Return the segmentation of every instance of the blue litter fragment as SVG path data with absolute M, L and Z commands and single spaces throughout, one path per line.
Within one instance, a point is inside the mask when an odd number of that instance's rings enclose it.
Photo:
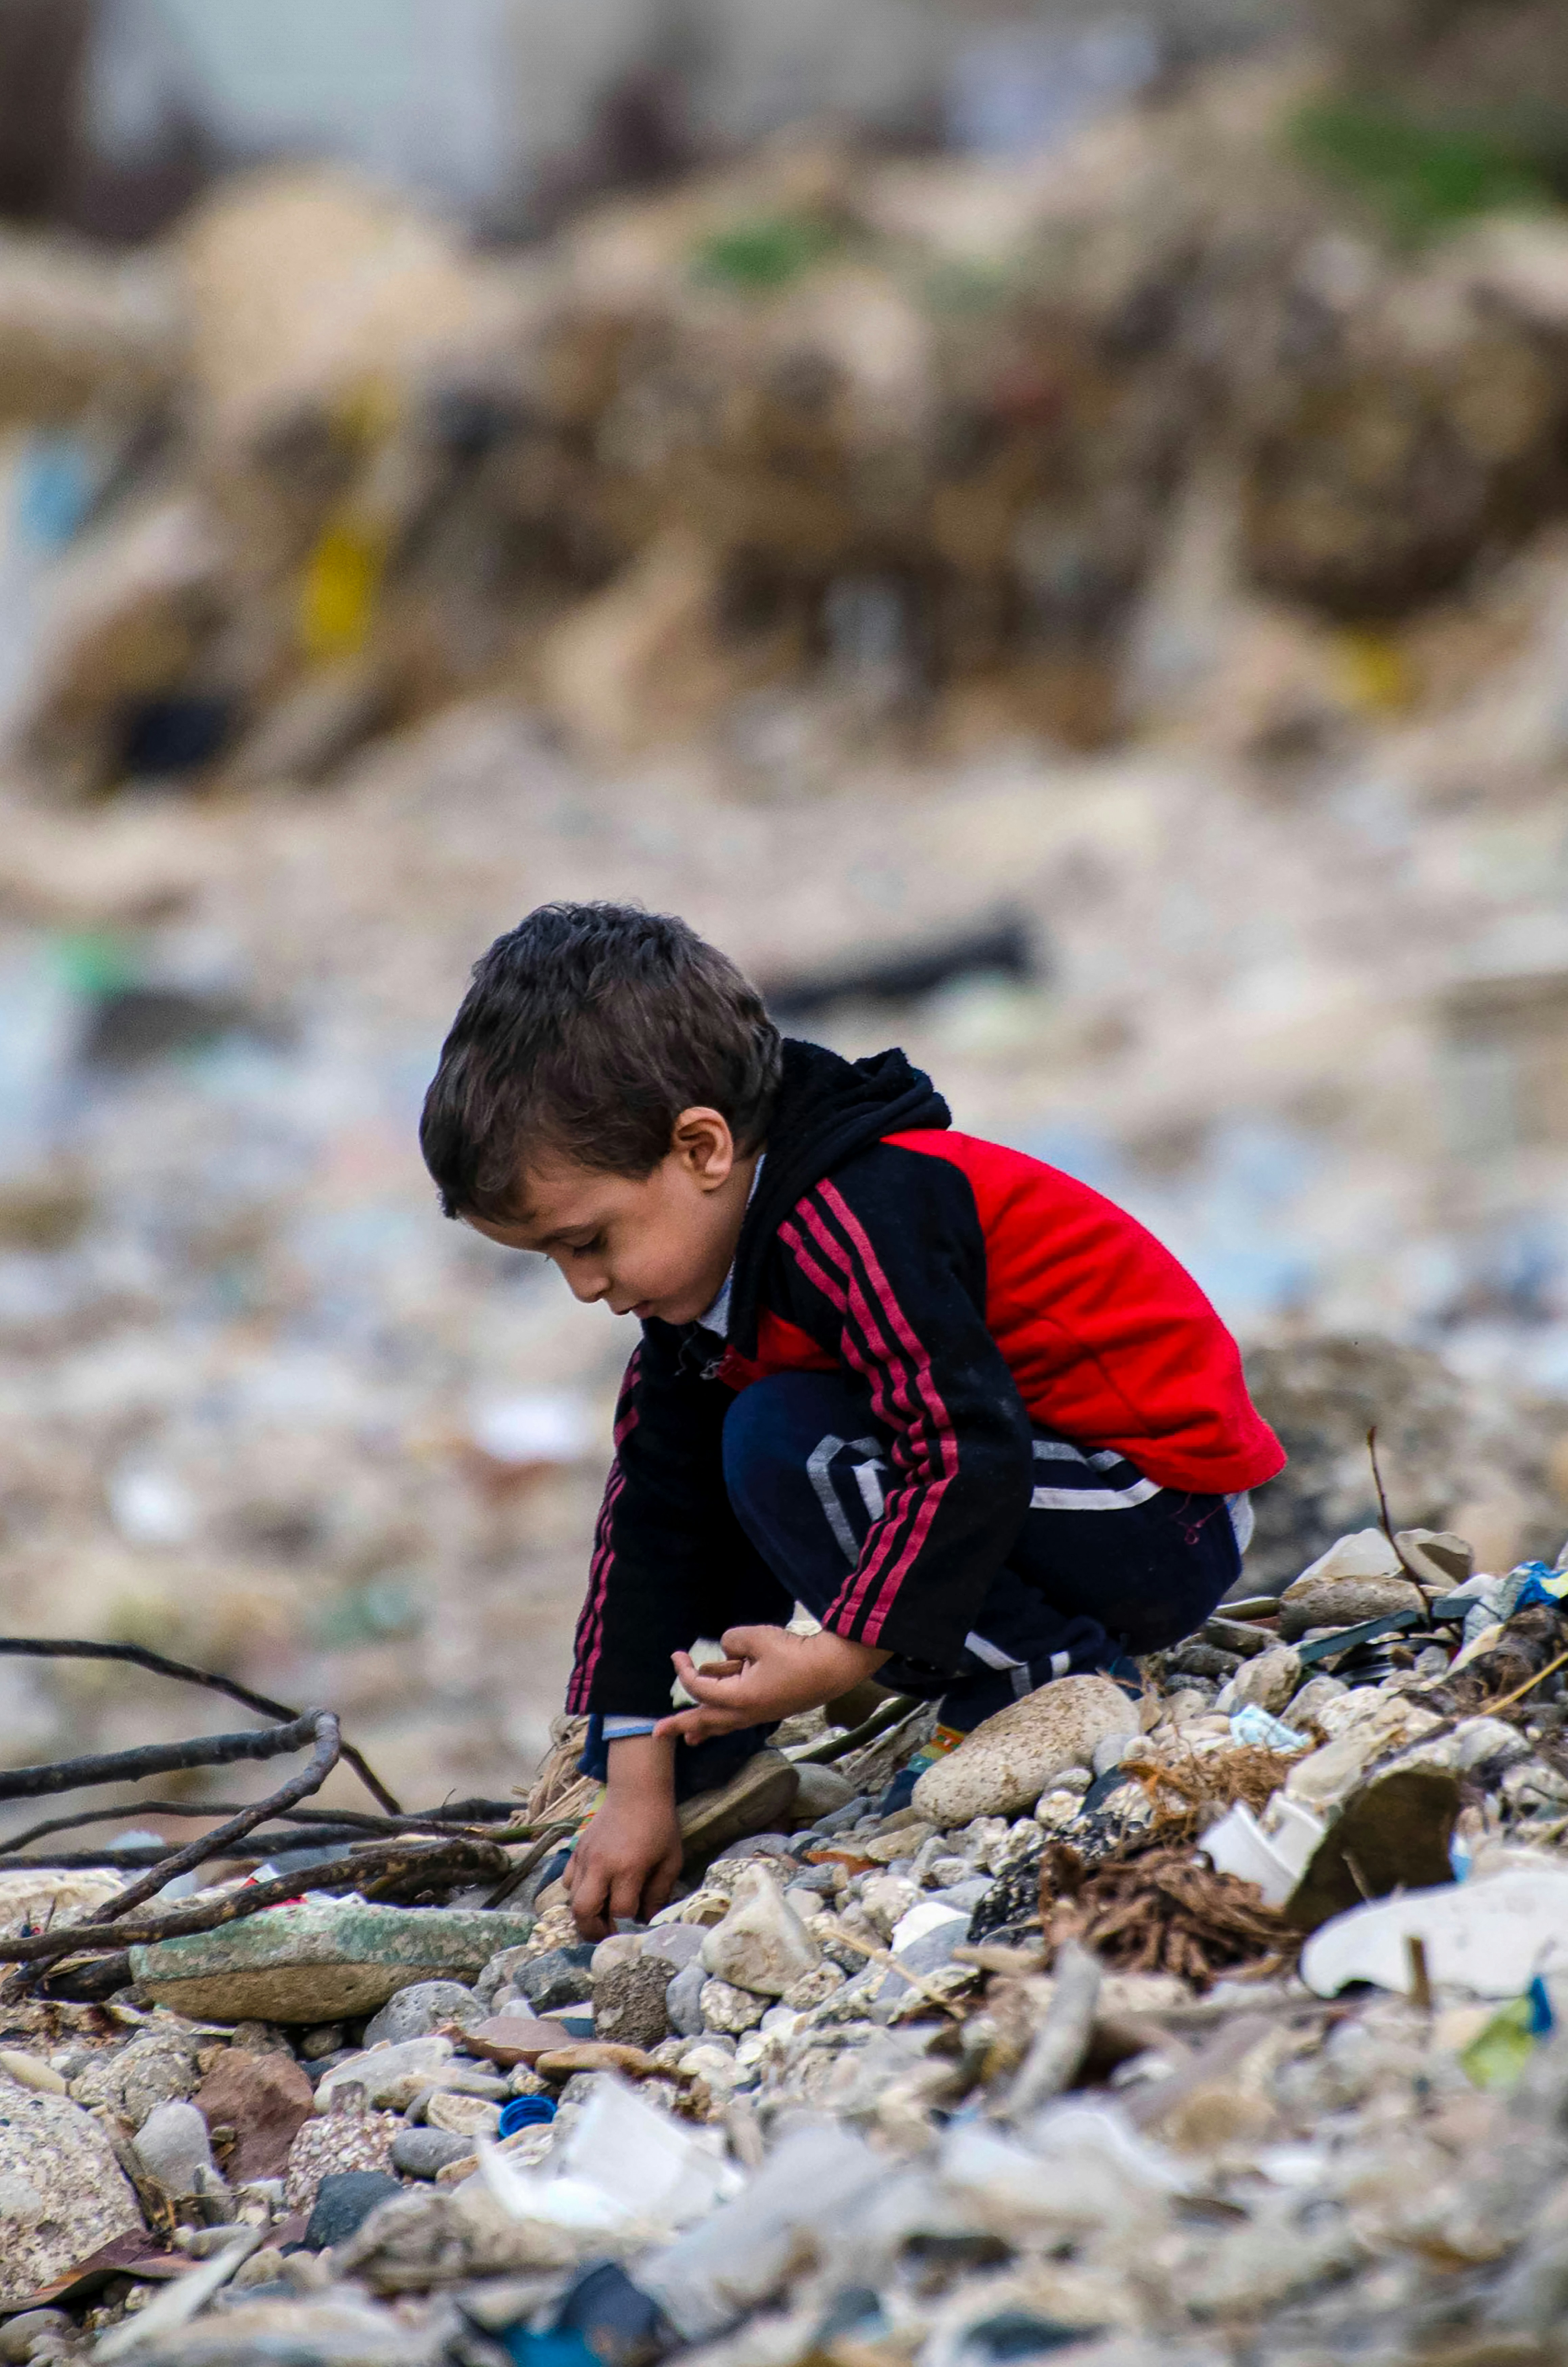
M 547 2124 L 556 2117 L 557 2105 L 554 2100 L 541 2095 L 526 2095 L 511 2100 L 502 2107 L 499 2123 L 499 2136 L 506 2138 L 527 2127 Z
M 573 2328 L 536 2333 L 521 2325 L 508 2329 L 499 2338 L 516 2367 L 601 2367 L 601 2363 L 581 2332 Z
M 1538 1974 L 1531 1982 L 1526 1993 L 1530 2010 L 1529 2032 L 1532 2037 L 1543 2037 L 1551 2033 L 1555 2024 L 1555 2018 L 1550 1997 L 1541 1976 Z

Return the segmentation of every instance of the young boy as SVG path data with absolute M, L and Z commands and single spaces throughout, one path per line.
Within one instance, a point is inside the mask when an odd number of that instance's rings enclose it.
M 585 1937 L 662 1905 L 681 1869 L 677 1802 L 733 1776 L 785 1716 L 834 1700 L 866 1677 L 942 1704 L 939 1738 L 950 1743 L 1007 1702 L 1069 1671 L 1103 1670 L 1190 1634 L 1235 1581 L 1251 1523 L 1245 1493 L 1278 1472 L 1285 1457 L 1248 1399 L 1236 1346 L 1191 1278 L 1142 1227 L 1095 1192 L 1026 1155 L 954 1132 L 943 1100 L 897 1049 L 855 1062 L 777 1034 L 754 987 L 680 920 L 608 904 L 541 906 L 483 956 L 442 1052 L 422 1117 L 422 1149 L 446 1212 L 502 1245 L 548 1255 L 577 1296 L 641 1322 L 620 1399 L 568 1705 L 591 1718 L 586 1768 L 605 1773 L 606 1791 L 567 1869 L 574 1918 Z M 728 1659 L 696 1670 L 688 1650 L 701 1636 L 719 1636 Z M 819 1634 L 785 1632 L 796 1601 L 821 1620 Z M 672 1670 L 696 1704 L 671 1715 Z

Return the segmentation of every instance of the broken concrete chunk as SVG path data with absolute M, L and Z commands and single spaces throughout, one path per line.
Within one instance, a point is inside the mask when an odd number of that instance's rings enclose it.
M 142 2220 L 135 2194 L 120 2169 L 104 2130 L 93 2116 L 70 2099 L 35 2093 L 18 2087 L 6 2090 L 0 2112 L 0 2221 L 5 2239 L 0 2248 L 0 2305 L 24 2298 L 62 2276 L 114 2238 L 142 2232 Z
M 912 1805 L 933 1824 L 950 1828 L 983 1815 L 1015 1816 L 1030 1809 L 1060 1771 L 1091 1761 L 1095 1748 L 1108 1737 L 1139 1732 L 1138 1705 L 1108 1679 L 1085 1674 L 1057 1679 L 985 1720 L 956 1749 L 926 1770 L 916 1784 Z
M 212 1931 L 164 1941 L 131 1950 L 132 1976 L 147 1995 L 193 2018 L 233 2022 L 252 2018 L 285 2023 L 317 2023 L 367 2013 L 414 1982 L 476 1974 L 491 1959 L 500 1940 L 514 1945 L 526 1939 L 534 1919 L 474 1909 L 399 1908 L 351 1898 L 311 1899 L 273 1908 Z

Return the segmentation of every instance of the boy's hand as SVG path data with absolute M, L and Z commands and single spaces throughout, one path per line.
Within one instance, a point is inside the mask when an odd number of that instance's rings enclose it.
M 776 1722 L 795 1712 L 823 1704 L 874 1671 L 890 1657 L 886 1652 L 852 1642 L 825 1630 L 804 1637 L 768 1625 L 728 1629 L 720 1640 L 728 1659 L 698 1669 L 684 1651 L 671 1656 L 678 1676 L 698 1705 L 661 1719 L 654 1730 L 656 1738 L 678 1738 L 691 1744 L 756 1725 Z
M 616 1919 L 649 1920 L 667 1900 L 681 1872 L 682 1846 L 674 1797 L 672 1747 L 650 1735 L 626 1738 L 610 1744 L 605 1799 L 586 1825 L 563 1876 L 577 1929 L 583 1940 L 608 1937 Z

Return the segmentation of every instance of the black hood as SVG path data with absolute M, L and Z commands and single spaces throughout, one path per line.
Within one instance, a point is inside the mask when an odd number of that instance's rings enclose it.
M 774 1234 L 805 1193 L 839 1165 L 887 1135 L 916 1128 L 946 1128 L 952 1124 L 949 1107 L 929 1080 L 897 1047 L 851 1062 L 821 1046 L 788 1037 L 784 1039 L 781 1086 L 768 1132 L 766 1156 L 738 1244 L 729 1311 L 729 1339 L 743 1356 L 755 1353 L 761 1276 Z

